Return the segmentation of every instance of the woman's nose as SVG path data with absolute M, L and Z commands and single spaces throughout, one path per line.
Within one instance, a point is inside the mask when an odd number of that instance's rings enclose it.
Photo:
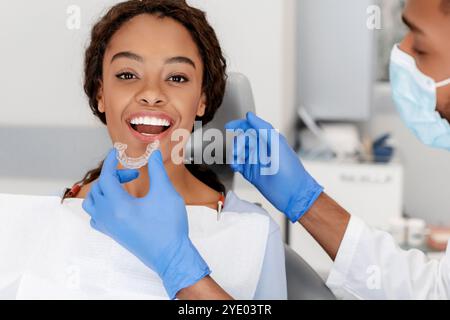
M 159 105 L 164 105 L 167 101 L 167 99 L 165 95 L 161 89 L 160 86 L 154 84 L 152 85 L 148 85 L 137 95 L 136 99 L 139 104 L 152 106 Z
M 164 101 L 164 100 L 157 98 L 152 99 L 148 98 L 141 98 L 139 101 L 141 104 L 150 105 L 150 106 L 162 104 Z

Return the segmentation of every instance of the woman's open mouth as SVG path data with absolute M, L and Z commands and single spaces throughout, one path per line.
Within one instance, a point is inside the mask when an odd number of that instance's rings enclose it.
M 144 135 L 151 135 L 160 134 L 165 131 L 171 126 L 169 125 L 152 125 L 134 124 L 130 124 L 133 130 L 134 130 Z
M 165 134 L 169 132 L 169 129 L 173 126 L 174 122 L 171 118 L 164 114 L 152 112 L 146 112 L 144 113 L 136 114 L 131 117 L 126 121 L 133 135 L 140 140 L 145 143 L 149 143 L 158 140 L 162 139 Z

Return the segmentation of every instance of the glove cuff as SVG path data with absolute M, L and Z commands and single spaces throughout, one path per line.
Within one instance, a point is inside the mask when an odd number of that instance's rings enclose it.
M 211 271 L 206 263 L 190 240 L 189 239 L 181 245 L 178 252 L 172 260 L 169 266 L 161 276 L 165 288 L 171 301 L 176 298 L 176 294 L 182 289 L 190 286 L 196 283 L 200 280 L 209 275 Z
M 311 177 L 309 177 L 309 180 L 305 187 L 298 191 L 296 195 L 291 198 L 285 213 L 288 218 L 292 223 L 296 223 L 311 207 L 324 190 L 324 188 L 320 185 Z

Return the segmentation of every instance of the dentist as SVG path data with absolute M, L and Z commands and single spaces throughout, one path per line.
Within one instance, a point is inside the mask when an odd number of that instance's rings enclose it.
M 338 297 L 364 299 L 450 299 L 450 248 L 442 261 L 428 260 L 425 254 L 417 250 L 403 251 L 395 243 L 394 239 L 387 233 L 369 228 L 364 222 L 348 213 L 324 192 L 322 188 L 304 168 L 297 155 L 289 146 L 285 138 L 279 135 L 279 170 L 276 175 L 263 176 L 259 174 L 262 165 L 246 163 L 232 166 L 233 170 L 240 173 L 260 191 L 263 195 L 293 223 L 300 223 L 318 242 L 334 261 L 334 266 L 326 283 Z M 432 147 L 450 150 L 450 40 L 450 0 L 407 0 L 402 18 L 410 30 L 402 42 L 393 48 L 391 58 L 391 82 L 394 100 L 401 117 L 405 123 L 423 143 Z M 124 245 L 160 274 L 166 286 L 176 290 L 178 299 L 225 299 L 230 298 L 209 276 L 199 277 L 205 268 L 205 263 L 188 239 L 186 211 L 182 202 L 164 175 L 153 170 L 152 188 L 165 188 L 171 192 L 159 192 L 153 203 L 145 203 L 145 212 L 150 213 L 141 221 L 136 221 L 136 216 L 131 214 L 119 224 L 109 222 L 110 229 L 102 231 Z M 134 207 L 144 204 L 116 200 L 112 205 L 102 201 L 103 206 L 97 206 L 95 201 L 84 207 L 88 213 L 93 212 L 102 219 L 111 219 L 109 212 L 118 206 L 130 212 L 143 209 Z M 272 130 L 273 126 L 249 112 L 246 119 L 233 121 L 225 127 L 230 130 Z M 109 185 L 110 199 L 114 199 L 114 193 L 121 191 L 116 186 L 124 182 L 111 166 L 105 169 L 103 183 Z M 127 233 L 122 231 L 127 218 L 130 225 L 139 226 L 142 232 Z M 150 163 L 163 172 L 164 168 L 156 153 Z M 171 250 L 171 255 L 164 254 L 164 249 L 185 243 L 190 245 L 180 245 L 181 250 Z M 160 215 L 161 203 L 172 205 L 164 210 L 171 210 L 170 214 Z M 267 146 L 270 150 L 272 140 L 267 139 Z

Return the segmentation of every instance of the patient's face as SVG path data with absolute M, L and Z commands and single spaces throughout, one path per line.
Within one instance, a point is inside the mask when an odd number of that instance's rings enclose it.
M 120 28 L 115 34 L 108 45 L 104 56 L 102 86 L 98 96 L 100 113 L 105 111 L 109 133 L 113 142 L 121 142 L 128 145 L 127 156 L 138 157 L 144 153 L 148 144 L 156 139 L 160 141 L 164 161 L 170 159 L 171 151 L 177 142 L 171 142 L 171 133 L 176 129 L 185 129 L 191 132 L 196 117 L 204 114 L 206 101 L 202 91 L 203 63 L 197 47 L 190 34 L 181 24 L 170 18 L 160 18 L 147 14 L 135 17 Z M 135 120 L 147 115 L 164 121 L 153 123 L 142 123 L 143 120 Z M 152 112 L 143 115 L 139 112 Z
M 446 15 L 441 6 L 441 0 L 408 0 L 403 13 L 403 17 L 410 30 L 401 44 L 401 49 L 413 56 L 415 58 L 418 68 L 424 73 L 431 77 L 438 82 L 446 79 L 450 77 L 450 41 L 447 40 L 450 33 L 450 13 Z M 442 116 L 450 120 L 450 86 L 446 86 L 438 89 L 438 110 Z

